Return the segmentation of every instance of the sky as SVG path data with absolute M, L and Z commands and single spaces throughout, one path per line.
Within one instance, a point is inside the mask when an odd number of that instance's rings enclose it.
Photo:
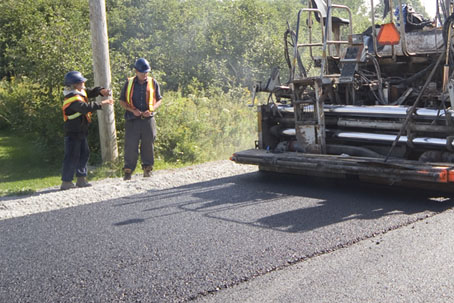
M 435 17 L 435 6 L 436 1 L 434 0 L 420 0 L 421 4 L 425 7 L 427 13 L 428 13 L 431 18 Z

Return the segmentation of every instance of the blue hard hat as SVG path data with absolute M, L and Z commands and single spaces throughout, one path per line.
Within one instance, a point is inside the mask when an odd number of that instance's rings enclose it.
M 135 65 L 134 66 L 137 71 L 143 73 L 150 72 L 151 69 L 149 64 L 147 60 L 143 58 L 139 58 L 135 63 Z
M 75 84 L 88 81 L 87 80 L 87 79 L 83 77 L 83 76 L 80 72 L 76 71 L 71 71 L 67 73 L 64 78 L 64 84 L 65 86 L 69 86 Z

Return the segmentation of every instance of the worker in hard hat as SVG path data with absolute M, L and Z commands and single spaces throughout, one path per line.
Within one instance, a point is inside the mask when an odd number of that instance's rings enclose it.
M 124 158 L 124 180 L 130 180 L 132 174 L 136 167 L 139 153 L 139 142 L 140 144 L 140 153 L 144 177 L 150 177 L 154 162 L 154 142 L 157 134 L 156 123 L 154 116 L 155 112 L 161 106 L 162 98 L 159 85 L 157 81 L 148 74 L 151 70 L 150 65 L 146 59 L 141 58 L 136 61 L 134 66 L 136 75 L 128 79 L 125 83 L 121 91 L 119 100 L 121 105 L 125 110 L 125 135 Z
M 64 100 L 62 108 L 63 114 L 65 135 L 64 142 L 64 156 L 62 174 L 62 183 L 60 189 L 65 190 L 76 187 L 87 187 L 92 185 L 87 182 L 87 165 L 89 157 L 89 148 L 87 140 L 88 130 L 88 126 L 91 121 L 91 112 L 102 109 L 102 105 L 114 104 L 112 99 L 104 100 L 100 102 L 88 102 L 88 98 L 100 96 L 110 96 L 110 90 L 100 87 L 89 89 L 85 87 L 86 78 L 78 71 L 69 71 L 64 78 Z M 75 172 L 77 179 L 76 184 L 72 183 Z

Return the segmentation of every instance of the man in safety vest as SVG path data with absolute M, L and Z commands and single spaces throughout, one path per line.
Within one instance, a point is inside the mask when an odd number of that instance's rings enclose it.
M 83 187 L 92 186 L 87 181 L 87 165 L 89 157 L 89 149 L 87 140 L 88 130 L 88 126 L 91 121 L 91 113 L 97 110 L 102 109 L 102 105 L 113 104 L 113 99 L 104 100 L 100 103 L 92 102 L 88 102 L 88 98 L 92 98 L 98 96 L 109 96 L 110 90 L 100 87 L 96 87 L 92 89 L 85 88 L 85 83 L 87 79 L 83 77 L 81 73 L 77 71 L 71 71 L 66 74 L 64 78 L 64 100 L 62 108 L 65 132 L 64 145 L 65 150 L 63 163 L 61 191 L 76 187 Z M 76 186 L 72 183 L 75 172 L 77 179 Z
M 140 141 L 140 154 L 144 173 L 143 177 L 150 177 L 154 162 L 154 142 L 157 132 L 154 114 L 162 102 L 162 98 L 158 82 L 153 78 L 148 75 L 151 69 L 147 59 L 141 58 L 135 62 L 135 68 L 136 76 L 129 78 L 126 82 L 121 91 L 119 100 L 121 105 L 125 110 L 125 136 L 124 159 L 124 180 L 130 180 L 132 174 L 136 167 L 139 153 L 138 150 Z

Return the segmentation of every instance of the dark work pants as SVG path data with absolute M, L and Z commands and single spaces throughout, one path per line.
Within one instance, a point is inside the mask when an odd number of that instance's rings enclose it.
M 139 152 L 139 142 L 140 144 L 140 154 L 142 162 L 142 167 L 154 165 L 154 141 L 156 137 L 156 123 L 154 117 L 151 118 L 127 120 L 125 124 L 125 137 L 124 160 L 124 168 L 127 169 L 135 170 L 137 164 Z
M 66 136 L 64 139 L 64 146 L 65 150 L 63 164 L 62 177 L 62 181 L 71 182 L 74 176 L 75 171 L 77 177 L 83 177 L 87 176 L 87 165 L 89 157 L 89 148 L 88 143 L 86 138 L 79 138 Z

